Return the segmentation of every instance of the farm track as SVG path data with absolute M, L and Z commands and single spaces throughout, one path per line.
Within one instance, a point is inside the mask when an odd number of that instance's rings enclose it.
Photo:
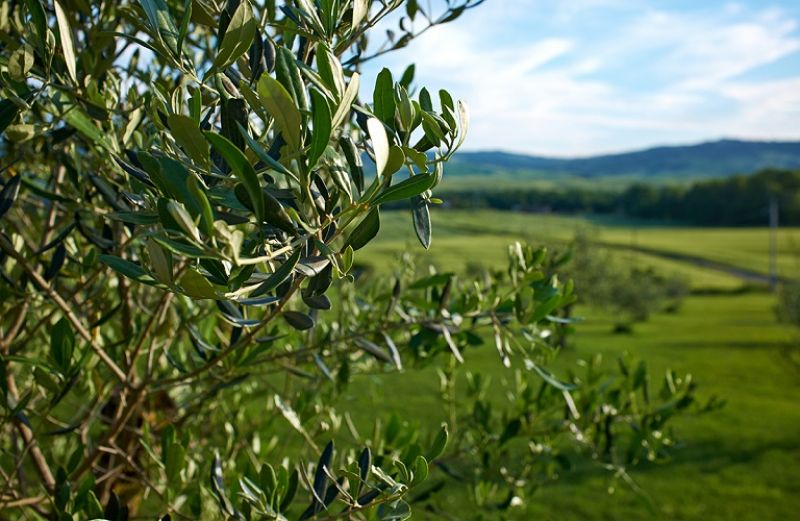
M 708 259 L 703 257 L 652 248 L 641 246 L 627 245 L 611 242 L 605 242 L 599 241 L 594 244 L 611 249 L 634 251 L 667 259 L 690 263 L 698 267 L 710 269 L 728 274 L 749 283 L 768 285 L 772 283 L 772 277 L 766 274 L 760 272 L 721 262 Z M 789 282 L 793 280 L 782 276 L 777 277 L 778 282 Z

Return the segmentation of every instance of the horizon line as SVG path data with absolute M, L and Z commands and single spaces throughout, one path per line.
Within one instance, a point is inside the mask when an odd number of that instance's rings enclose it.
M 794 139 L 767 138 L 724 137 L 688 142 L 678 142 L 655 144 L 637 148 L 625 148 L 571 155 L 563 155 L 495 148 L 477 148 L 469 147 L 460 149 L 455 155 L 463 153 L 495 153 L 519 156 L 558 160 L 576 160 L 610 156 L 622 155 L 668 148 L 685 148 L 725 142 L 733 142 L 759 144 L 800 144 L 800 136 Z

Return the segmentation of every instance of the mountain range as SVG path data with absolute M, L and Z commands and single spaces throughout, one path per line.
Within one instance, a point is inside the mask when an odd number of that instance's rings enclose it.
M 700 178 L 725 177 L 737 174 L 748 174 L 766 168 L 800 169 L 800 141 L 770 142 L 726 139 L 687 146 L 663 146 L 637 151 L 580 158 L 557 158 L 525 155 L 496 151 L 458 152 L 447 166 L 447 176 L 481 177 L 492 176 L 513 177 L 518 179 L 560 176 L 590 179 L 597 178 L 673 179 L 684 180 Z

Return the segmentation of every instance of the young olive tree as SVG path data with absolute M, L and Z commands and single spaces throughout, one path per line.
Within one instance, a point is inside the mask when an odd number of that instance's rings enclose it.
M 413 278 L 409 269 L 390 281 L 364 286 L 350 274 L 356 254 L 379 233 L 381 204 L 409 201 L 411 222 L 424 248 L 431 243 L 430 205 L 444 165 L 465 139 L 468 111 L 447 92 L 413 88 L 413 67 L 398 80 L 384 68 L 367 98 L 359 87 L 362 64 L 403 46 L 427 28 L 454 20 L 483 0 L 449 0 L 433 7 L 412 0 L 356 1 L 146 0 L 136 1 L 2 0 L 0 4 L 0 278 L 0 512 L 11 519 L 407 519 L 414 503 L 438 513 L 437 496 L 446 484 L 470 485 L 472 500 L 489 516 L 517 503 L 575 455 L 585 454 L 619 476 L 640 458 L 656 459 L 669 439 L 661 433 L 667 419 L 693 402 L 694 384 L 669 372 L 660 395 L 650 397 L 644 366 L 600 381 L 598 368 L 560 381 L 544 368 L 554 352 L 549 339 L 559 309 L 573 302 L 572 285 L 559 279 L 545 252 L 517 245 L 511 248 L 507 272 L 462 282 L 442 272 Z M 434 365 L 441 369 L 442 401 L 451 408 L 447 423 L 460 434 L 449 446 L 447 427 L 416 428 L 388 410 L 374 411 L 370 437 L 337 400 L 359 376 Z M 486 378 L 469 375 L 466 411 L 456 388 L 458 365 L 485 336 L 494 343 L 504 366 L 518 365 L 508 404 L 496 407 L 486 397 Z M 375 46 L 366 39 L 376 25 L 399 19 L 398 28 Z

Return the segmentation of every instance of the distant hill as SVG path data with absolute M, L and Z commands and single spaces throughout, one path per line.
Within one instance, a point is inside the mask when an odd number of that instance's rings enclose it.
M 700 178 L 720 177 L 750 173 L 769 167 L 795 169 L 800 168 L 800 142 L 769 142 L 730 140 L 722 140 L 687 146 L 665 146 L 632 152 L 571 159 L 541 157 L 490 151 L 484 152 L 459 152 L 447 166 L 447 177 L 460 176 L 468 177 L 499 176 L 521 178 L 537 178 L 559 176 L 584 178 L 588 179 L 616 177 L 647 179 L 669 179 L 684 180 Z

